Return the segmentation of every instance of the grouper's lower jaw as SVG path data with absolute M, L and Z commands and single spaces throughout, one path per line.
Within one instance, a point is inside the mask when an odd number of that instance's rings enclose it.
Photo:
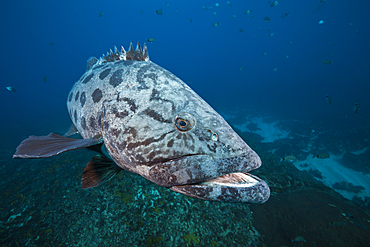
M 247 173 L 231 173 L 197 184 L 174 186 L 170 188 L 173 191 L 189 196 L 201 199 L 215 201 L 237 202 L 264 203 L 269 199 L 270 194 L 270 190 L 266 182 L 257 177 Z

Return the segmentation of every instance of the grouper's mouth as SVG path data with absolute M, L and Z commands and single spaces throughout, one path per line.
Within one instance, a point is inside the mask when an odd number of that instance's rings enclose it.
M 239 202 L 262 203 L 266 202 L 269 198 L 270 194 L 270 190 L 266 182 L 259 178 L 249 173 L 232 173 L 199 183 L 187 185 L 175 186 L 171 187 L 170 190 L 190 196 L 206 200 L 218 201 Z
M 261 166 L 261 161 L 258 155 L 253 151 L 241 155 L 223 158 L 212 158 L 208 155 L 190 155 L 174 158 L 170 160 L 156 164 L 150 168 L 149 174 L 150 180 L 162 186 L 168 187 L 174 191 L 189 196 L 207 200 L 220 201 L 241 202 L 262 203 L 268 200 L 270 194 L 270 190 L 266 182 L 248 172 Z

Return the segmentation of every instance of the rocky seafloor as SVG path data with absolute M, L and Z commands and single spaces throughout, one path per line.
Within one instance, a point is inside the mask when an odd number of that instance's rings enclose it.
M 81 189 L 80 181 L 82 172 L 86 164 L 95 153 L 86 149 L 67 152 L 51 158 L 27 160 L 11 159 L 14 150 L 1 149 L 0 159 L 2 163 L 0 177 L 2 195 L 0 201 L 0 246 L 7 246 L 365 246 L 370 240 L 369 202 L 357 203 L 346 199 L 336 192 L 314 179 L 311 173 L 298 171 L 292 164 L 280 161 L 278 157 L 261 149 L 249 133 L 239 133 L 261 157 L 264 165 L 252 173 L 264 179 L 271 187 L 271 198 L 265 204 L 227 203 L 205 201 L 181 195 L 156 185 L 136 174 L 122 172 L 111 180 L 101 186 L 86 190 Z

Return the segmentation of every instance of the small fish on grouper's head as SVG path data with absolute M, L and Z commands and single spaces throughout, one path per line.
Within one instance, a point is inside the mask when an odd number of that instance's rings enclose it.
M 88 60 L 87 71 L 73 86 L 67 98 L 67 108 L 73 124 L 70 130 L 63 136 L 51 133 L 47 136 L 30 136 L 18 146 L 13 158 L 38 158 L 49 157 L 67 151 L 87 147 L 98 152 L 85 167 L 82 175 L 81 184 L 83 189 L 95 187 L 110 179 L 124 170 L 136 173 L 160 186 L 167 187 L 173 191 L 204 200 L 238 202 L 262 203 L 268 200 L 271 191 L 266 182 L 248 172 L 261 166 L 261 159 L 239 136 L 222 117 L 186 84 L 172 73 L 150 61 L 146 44 L 142 50 L 138 42 L 135 51 L 131 43 L 128 52 L 123 48 L 112 51 L 99 59 L 93 57 Z M 78 132 L 84 139 L 75 139 L 66 137 Z

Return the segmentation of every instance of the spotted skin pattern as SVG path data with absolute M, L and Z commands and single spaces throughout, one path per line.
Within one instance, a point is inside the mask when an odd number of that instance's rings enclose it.
M 228 201 L 238 201 L 263 202 L 268 199 L 269 191 L 267 184 L 261 189 L 257 189 L 258 199 L 253 199 L 243 194 L 248 193 L 243 187 L 229 188 L 227 193 L 223 190 L 213 187 L 212 183 L 206 186 L 206 190 L 200 192 L 203 196 L 197 196 L 194 191 L 189 193 L 177 187 L 198 183 L 227 174 L 240 172 L 244 173 L 257 168 L 261 165 L 261 161 L 257 154 L 237 135 L 223 118 L 215 111 L 186 84 L 170 72 L 150 61 L 118 60 L 108 62 L 101 59 L 87 71 L 75 84 L 69 94 L 67 105 L 71 118 L 80 135 L 85 139 L 89 139 L 99 137 L 103 138 L 105 147 L 113 161 L 121 168 L 139 174 L 158 185 L 168 187 L 175 191 L 192 196 L 208 200 L 217 200 L 224 201 L 221 194 L 233 193 Z

